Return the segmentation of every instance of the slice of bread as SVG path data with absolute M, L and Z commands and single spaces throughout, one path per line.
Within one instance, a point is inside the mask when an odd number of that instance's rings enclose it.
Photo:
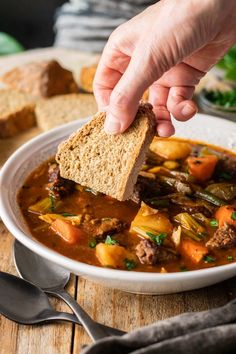
M 20 132 L 28 129 L 35 125 L 36 122 L 35 117 L 34 108 L 35 110 L 35 104 L 33 99 L 27 95 L 11 90 L 0 90 L 0 138 L 6 138 L 14 136 Z
M 81 68 L 80 75 L 80 89 L 81 87 L 83 91 L 89 93 L 93 93 L 93 82 L 95 75 L 97 67 L 97 64 L 92 64 L 94 65 L 83 67 Z
M 62 177 L 72 180 L 84 186 L 90 187 L 96 191 L 104 193 L 121 201 L 129 198 L 132 194 L 134 185 L 136 184 L 138 174 L 145 159 L 146 153 L 151 142 L 155 134 L 155 117 L 150 104 L 141 104 L 135 119 L 131 126 L 122 134 L 114 135 L 106 134 L 103 128 L 105 119 L 105 112 L 97 113 L 92 120 L 71 136 L 59 145 L 56 159 L 60 166 L 60 172 Z
M 72 73 L 68 70 L 64 69 L 56 60 L 46 60 L 48 61 L 33 62 L 24 64 L 11 70 L 3 75 L 1 79 L 2 82 L 9 87 L 34 96 L 42 98 L 58 95 L 70 93 L 74 93 L 78 92 L 78 87 L 73 77 Z
M 97 110 L 97 105 L 95 100 L 93 96 L 88 94 L 68 94 L 54 97 L 46 100 L 42 100 L 37 103 L 36 108 L 36 115 L 38 126 L 43 130 L 47 130 L 51 129 L 56 126 L 67 123 L 74 120 L 84 118 L 91 115 L 95 114 Z

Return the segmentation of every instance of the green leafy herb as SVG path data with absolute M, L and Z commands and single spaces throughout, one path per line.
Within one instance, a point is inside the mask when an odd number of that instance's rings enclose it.
M 63 213 L 59 213 L 64 217 L 69 217 L 78 216 L 76 214 L 72 214 L 67 212 L 61 212 Z
M 24 50 L 23 46 L 15 39 L 9 35 L 3 32 L 0 32 L 0 55 L 6 55 L 20 52 Z
M 231 218 L 232 220 L 236 220 L 236 211 L 234 211 L 233 213 L 232 211 Z
M 205 263 L 211 263 L 215 262 L 215 258 L 209 255 L 206 255 L 203 259 Z
M 214 90 L 216 91 L 210 90 L 212 91 L 206 91 L 205 97 L 211 102 L 216 105 L 221 106 L 225 108 L 234 107 L 236 108 L 236 90 L 232 90 L 224 91 Z
M 89 247 L 91 248 L 95 248 L 97 244 L 97 241 L 95 240 L 91 240 L 89 243 Z
M 216 219 L 212 219 L 211 221 L 210 219 L 210 226 L 214 227 L 218 227 L 218 221 Z
M 127 270 L 131 270 L 135 268 L 136 267 L 136 263 L 132 260 L 126 259 L 124 260 L 125 266 L 127 269 Z
M 236 45 L 234 45 L 227 53 L 218 63 L 217 66 L 224 70 L 225 72 L 225 78 L 231 80 L 236 80 Z
M 179 268 L 181 269 L 179 270 L 183 272 L 188 271 L 187 267 L 183 265 L 182 264 Z
M 50 203 L 51 204 L 49 209 L 51 212 L 55 211 L 55 197 L 53 195 L 49 195 Z
M 230 255 L 228 257 L 227 255 L 227 260 L 231 262 L 232 261 L 234 260 L 234 257 Z
M 162 245 L 164 241 L 167 236 L 167 234 L 165 233 L 154 234 L 150 232 L 146 232 L 147 236 L 149 236 L 152 240 L 154 242 L 159 246 L 161 246 Z
M 107 235 L 105 242 L 105 244 L 110 245 L 114 245 L 119 244 L 119 242 L 115 240 L 109 235 Z

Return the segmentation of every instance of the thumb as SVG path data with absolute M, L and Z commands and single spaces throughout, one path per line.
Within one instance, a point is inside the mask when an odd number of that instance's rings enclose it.
M 106 133 L 115 134 L 124 132 L 130 125 L 133 121 L 137 112 L 140 100 L 145 90 L 156 80 L 156 76 L 152 70 L 152 66 L 147 64 L 148 60 L 143 63 L 141 53 L 139 56 L 137 51 L 136 53 L 134 53 L 126 70 L 116 85 L 111 94 L 108 108 L 107 109 L 107 115 L 104 127 Z

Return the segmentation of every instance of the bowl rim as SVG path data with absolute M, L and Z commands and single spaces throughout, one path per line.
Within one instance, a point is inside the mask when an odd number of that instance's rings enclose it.
M 22 156 L 24 156 L 24 152 L 28 150 L 33 146 L 52 141 L 60 137 L 65 138 L 65 131 L 69 131 L 73 128 L 78 129 L 88 122 L 90 117 L 85 118 L 65 124 L 64 124 L 49 131 L 42 133 L 25 143 L 14 152 L 5 163 L 2 168 L 0 174 L 0 213 L 2 220 L 7 228 L 13 236 L 34 252 L 35 252 L 57 264 L 78 274 L 87 275 L 91 275 L 97 277 L 106 279 L 131 280 L 134 282 L 139 282 L 160 281 L 185 280 L 197 277 L 206 277 L 218 273 L 220 274 L 226 270 L 231 270 L 236 269 L 236 262 L 218 266 L 196 270 L 191 270 L 184 272 L 159 273 L 122 270 L 100 267 L 74 260 L 59 253 L 47 247 L 34 238 L 28 233 L 23 232 L 15 223 L 11 215 L 13 212 L 3 186 L 7 180 L 11 169 L 20 161 L 23 163 Z M 208 119 L 212 120 L 216 119 L 222 121 L 222 123 L 231 125 L 235 127 L 235 123 L 226 120 L 221 118 L 209 116 Z M 204 117 L 206 114 L 199 114 L 196 115 Z

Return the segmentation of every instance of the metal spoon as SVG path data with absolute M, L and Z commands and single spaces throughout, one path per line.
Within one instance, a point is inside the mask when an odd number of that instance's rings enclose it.
M 25 324 L 36 324 L 48 321 L 57 320 L 62 320 L 69 321 L 80 324 L 76 317 L 72 314 L 55 311 L 52 307 L 48 299 L 48 296 L 39 288 L 29 282 L 8 273 L 0 272 L 0 313 L 6 317 L 18 323 Z
M 70 278 L 70 272 L 33 252 L 16 240 L 14 241 L 14 259 L 16 268 L 21 277 L 35 284 L 45 291 L 45 292 L 58 297 L 65 301 L 73 311 L 87 332 L 94 341 L 110 335 L 122 335 L 126 333 L 114 328 L 108 327 L 94 321 L 74 299 L 64 289 Z

